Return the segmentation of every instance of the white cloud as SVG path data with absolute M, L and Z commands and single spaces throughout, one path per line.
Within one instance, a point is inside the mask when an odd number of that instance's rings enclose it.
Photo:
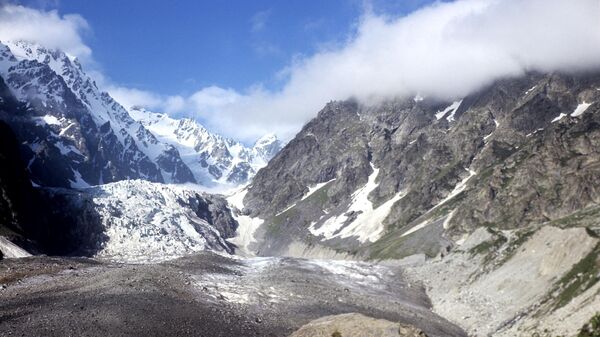
M 361 18 L 356 31 L 341 47 L 325 50 L 292 63 L 284 72 L 289 77 L 280 91 L 250 90 L 242 94 L 230 94 L 237 98 L 212 109 L 197 101 L 188 106 L 220 131 L 244 139 L 250 139 L 266 132 L 274 131 L 285 137 L 291 136 L 329 100 L 356 97 L 364 101 L 390 97 L 420 94 L 424 96 L 446 99 L 461 97 L 501 77 L 516 76 L 530 70 L 549 71 L 568 71 L 583 70 L 600 67 L 600 0 L 461 0 L 450 3 L 437 3 L 400 18 L 391 18 L 370 13 Z
M 264 10 L 266 11 L 261 11 L 256 13 L 252 16 L 250 20 L 251 26 L 251 32 L 256 33 L 264 30 L 266 26 L 271 14 L 271 10 Z
M 0 40 L 24 40 L 41 44 L 47 47 L 60 49 L 72 55 L 85 60 L 91 56 L 91 50 L 88 46 L 84 44 L 81 38 L 81 34 L 89 28 L 87 21 L 80 16 L 75 14 L 69 14 L 60 16 L 56 10 L 48 11 L 42 11 L 18 5 L 0 3 Z
M 149 108 L 160 108 L 164 107 L 165 102 L 164 98 L 157 94 L 151 92 L 133 88 L 130 88 L 109 84 L 100 83 L 99 86 L 104 90 L 108 91 L 113 98 L 123 106 L 127 108 L 134 106 L 143 106 Z

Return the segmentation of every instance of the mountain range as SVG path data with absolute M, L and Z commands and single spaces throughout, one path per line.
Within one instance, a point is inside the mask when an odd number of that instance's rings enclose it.
M 360 313 L 417 325 L 418 336 L 511 336 L 539 334 L 574 335 L 600 306 L 600 73 L 530 73 L 498 80 L 466 96 L 446 100 L 433 97 L 396 97 L 369 104 L 353 99 L 329 102 L 284 146 L 274 135 L 266 135 L 251 147 L 213 133 L 192 119 L 178 119 L 139 107 L 125 108 L 99 89 L 77 61 L 63 52 L 24 42 L 4 42 L 0 46 L 0 155 L 4 164 L 0 169 L 0 234 L 31 253 L 96 258 L 79 262 L 93 280 L 98 269 L 120 287 L 132 278 L 143 284 L 145 275 L 158 282 L 138 291 L 162 289 L 162 280 L 181 293 L 189 292 L 211 306 L 210 323 L 218 322 L 220 309 L 247 319 L 257 308 L 249 299 L 256 298 L 270 314 L 263 331 L 276 336 L 283 320 L 287 334 L 315 317 L 344 313 L 351 307 Z M 126 263 L 146 263 L 141 278 Z M 232 329 L 245 330 L 249 322 L 232 318 Z M 285 311 L 302 313 L 292 322 L 279 314 Z M 63 270 L 58 275 L 79 286 L 79 280 Z M 257 317 L 249 331 L 259 331 L 263 317 Z M 329 323 L 347 321 L 348 317 L 326 318 Z M 147 298 L 135 292 L 132 305 Z M 38 282 L 25 289 L 37 295 Z M 236 188 L 214 195 L 205 191 Z M 17 293 L 10 293 L 15 304 L 21 300 Z M 229 335 L 224 327 L 215 335 Z
M 0 74 L 3 80 L 0 87 L 5 104 L 12 104 L 17 113 L 2 116 L 11 126 L 23 144 L 22 155 L 32 176 L 32 180 L 36 185 L 60 187 L 83 187 L 130 179 L 143 179 L 155 182 L 174 183 L 195 183 L 210 188 L 231 188 L 245 183 L 279 150 L 281 143 L 274 135 L 268 135 L 260 139 L 252 148 L 210 132 L 201 125 L 190 119 L 177 120 L 136 108 L 126 109 L 117 102 L 107 93 L 100 90 L 93 79 L 84 71 L 78 60 L 61 51 L 22 41 L 0 43 Z

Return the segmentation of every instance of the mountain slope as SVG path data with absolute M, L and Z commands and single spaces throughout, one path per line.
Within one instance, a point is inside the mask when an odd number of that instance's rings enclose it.
M 422 252 L 434 256 L 465 234 L 483 225 L 501 229 L 519 228 L 534 223 L 556 220 L 599 202 L 600 181 L 598 144 L 599 126 L 600 76 L 582 76 L 530 74 L 524 77 L 504 80 L 456 102 L 402 99 L 385 102 L 375 106 L 364 106 L 352 101 L 330 103 L 254 178 L 243 201 L 250 215 L 266 220 L 257 234 L 263 238 L 262 254 L 283 254 L 292 244 L 316 245 L 372 257 L 399 257 Z

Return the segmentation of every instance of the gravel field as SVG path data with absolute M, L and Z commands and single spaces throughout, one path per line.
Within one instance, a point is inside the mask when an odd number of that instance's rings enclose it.
M 407 282 L 398 267 L 385 266 L 354 262 L 284 258 L 266 258 L 234 259 L 207 252 L 157 264 L 122 264 L 88 259 L 37 257 L 3 260 L 0 265 L 0 336 L 273 336 L 288 336 L 303 325 L 323 316 L 354 312 L 377 318 L 416 326 L 431 336 L 466 336 L 464 331 L 433 313 L 430 308 L 430 302 L 422 287 Z

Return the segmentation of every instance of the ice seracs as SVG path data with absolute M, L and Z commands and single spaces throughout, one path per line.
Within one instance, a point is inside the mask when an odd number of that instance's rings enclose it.
M 85 190 L 92 198 L 107 240 L 96 255 L 97 257 L 126 262 L 153 262 L 167 260 L 203 250 L 232 253 L 234 249 L 226 242 L 225 235 L 217 227 L 198 215 L 204 211 L 199 205 L 206 203 L 205 196 L 197 191 L 180 186 L 149 182 L 141 180 L 129 180 L 93 187 Z

